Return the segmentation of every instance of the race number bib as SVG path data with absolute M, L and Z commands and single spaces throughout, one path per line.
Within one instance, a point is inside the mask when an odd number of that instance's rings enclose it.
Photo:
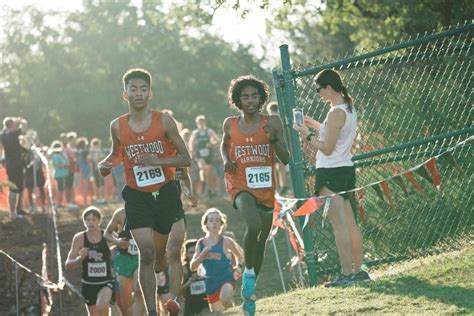
M 199 156 L 202 157 L 208 157 L 210 155 L 210 151 L 209 148 L 203 148 L 199 149 Z
M 206 292 L 206 288 L 205 281 L 203 280 L 198 280 L 200 281 L 195 281 L 190 284 L 190 289 L 191 295 L 197 295 L 202 294 Z
M 246 173 L 246 177 L 247 183 L 248 188 L 256 189 L 261 188 L 268 188 L 272 187 L 272 166 L 263 166 L 261 167 L 248 167 L 245 169 Z
M 106 262 L 89 262 L 88 265 L 88 276 L 91 277 L 106 277 L 107 275 Z
M 135 240 L 131 239 L 129 240 L 128 253 L 131 255 L 138 255 L 138 248 L 136 243 Z
M 136 182 L 138 187 L 144 187 L 152 185 L 161 183 L 165 181 L 165 176 L 163 170 L 161 166 L 150 166 L 144 167 L 138 166 L 134 166 L 133 169 L 135 177 Z

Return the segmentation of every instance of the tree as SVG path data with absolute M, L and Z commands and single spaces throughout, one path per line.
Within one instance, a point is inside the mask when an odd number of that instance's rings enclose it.
M 46 141 L 52 141 L 61 131 L 74 130 L 85 136 L 100 136 L 105 140 L 108 135 L 108 122 L 114 117 L 128 110 L 121 96 L 121 76 L 130 67 L 143 67 L 149 69 L 154 76 L 152 105 L 173 110 L 177 119 L 193 129 L 195 116 L 202 113 L 206 114 L 214 128 L 219 129 L 224 117 L 230 114 L 226 98 L 227 87 L 231 79 L 242 74 L 252 73 L 270 81 L 270 74 L 259 66 L 260 61 L 254 57 L 242 46 L 235 50 L 223 40 L 206 33 L 203 26 L 193 26 L 197 33 L 177 22 L 190 16 L 165 11 L 160 3 L 153 4 L 145 2 L 142 7 L 136 7 L 127 2 L 86 2 L 83 11 L 70 13 L 42 12 L 32 7 L 20 10 L 9 10 L 3 23 L 3 56 L 1 65 L 0 86 L 6 107 L 5 115 L 22 115 L 28 118 L 32 126 L 37 129 Z
M 450 0 L 426 0 L 412 1 L 400 0 L 396 1 L 390 0 L 324 0 L 320 1 L 310 0 L 296 0 L 291 2 L 291 6 L 284 6 L 274 9 L 273 19 L 269 23 L 269 31 L 282 30 L 289 34 L 293 42 L 297 60 L 307 62 L 316 58 L 343 55 L 350 53 L 353 49 L 362 50 L 371 50 L 395 42 L 399 42 L 411 37 L 445 27 L 472 20 L 472 12 L 474 12 L 474 2 L 467 0 L 454 1 Z

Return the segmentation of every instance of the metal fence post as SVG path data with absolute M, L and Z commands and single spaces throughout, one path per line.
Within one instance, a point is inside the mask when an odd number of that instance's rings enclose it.
M 290 55 L 289 57 L 288 45 L 280 45 L 280 51 L 282 74 L 282 84 L 284 87 L 283 94 L 283 99 L 280 105 L 283 112 L 286 118 L 285 122 L 289 122 L 286 124 L 287 135 L 292 155 L 292 159 L 290 162 L 290 166 L 293 189 L 296 198 L 303 198 L 307 197 L 304 181 L 304 167 L 302 157 L 301 146 L 298 133 L 292 128 L 293 120 L 292 110 L 295 106 L 296 102 L 294 80 L 291 68 Z M 312 232 L 310 228 L 306 227 L 303 231 L 303 237 L 305 252 L 304 257 L 308 270 L 309 286 L 316 286 L 317 282 L 316 267 L 316 260 L 314 248 L 314 241 Z M 300 225 L 303 225 L 303 219 L 300 219 Z M 277 96 L 282 96 L 277 89 Z

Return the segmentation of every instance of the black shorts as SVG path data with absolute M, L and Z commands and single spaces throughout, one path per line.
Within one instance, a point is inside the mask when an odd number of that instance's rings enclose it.
M 24 179 L 26 188 L 31 189 L 33 189 L 35 186 L 34 167 L 30 167 L 25 170 L 25 174 Z M 39 165 L 38 167 L 37 165 L 36 176 L 36 187 L 40 188 L 44 187 L 45 183 L 45 177 L 41 165 Z
M 175 218 L 173 222 L 174 224 L 182 219 L 185 219 L 185 215 L 184 210 L 181 203 L 181 207 L 177 210 L 176 209 Z M 174 180 L 175 184 L 177 186 L 178 192 L 178 196 L 182 197 L 181 196 L 181 192 L 182 193 L 180 181 L 176 180 Z
M 335 193 L 352 190 L 355 189 L 356 185 L 355 166 L 343 166 L 345 167 L 327 168 L 316 168 L 316 174 L 315 194 L 318 195 L 321 188 L 325 187 Z M 340 195 L 345 199 L 349 199 L 349 195 L 346 193 Z
M 149 227 L 160 233 L 165 235 L 169 233 L 179 211 L 183 209 L 179 193 L 179 189 L 175 181 L 170 181 L 159 189 L 159 194 L 154 197 L 151 192 L 144 192 L 135 190 L 126 185 L 122 191 L 122 196 L 125 202 L 125 211 L 127 220 L 125 229 L 130 230 Z
M 262 204 L 258 203 L 256 197 L 251 192 L 244 190 L 242 190 L 236 194 L 234 199 L 233 202 L 233 207 L 234 209 L 238 209 L 235 203 L 235 201 L 239 195 L 245 192 L 246 193 L 250 194 L 254 199 L 256 203 L 258 210 L 259 211 L 263 213 L 273 213 L 274 209 L 275 208 L 268 207 Z
M 74 185 L 75 173 L 69 173 L 65 178 L 66 182 L 65 180 L 65 188 L 67 189 L 71 189 L 73 186 Z
M 98 294 L 102 288 L 107 287 L 111 289 L 113 293 L 114 289 L 115 281 L 111 280 L 104 283 L 98 284 L 94 284 L 82 283 L 81 293 L 85 299 L 88 306 L 95 305 L 96 305 L 97 299 Z M 112 295 L 112 301 L 113 299 L 113 294 Z
M 59 192 L 63 192 L 66 188 L 66 175 L 65 177 L 57 178 L 55 178 L 56 182 L 57 182 L 57 188 Z
M 6 166 L 6 171 L 8 178 L 8 180 L 16 185 L 17 189 L 10 189 L 10 191 L 18 193 L 23 191 L 24 187 L 24 179 L 23 170 L 24 170 L 22 165 L 11 165 L 11 164 Z

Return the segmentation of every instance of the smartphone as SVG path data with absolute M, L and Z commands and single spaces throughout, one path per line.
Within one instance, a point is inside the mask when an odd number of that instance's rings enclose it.
M 302 109 L 296 108 L 294 108 L 293 111 L 293 116 L 294 122 L 298 125 L 304 125 L 304 118 Z

